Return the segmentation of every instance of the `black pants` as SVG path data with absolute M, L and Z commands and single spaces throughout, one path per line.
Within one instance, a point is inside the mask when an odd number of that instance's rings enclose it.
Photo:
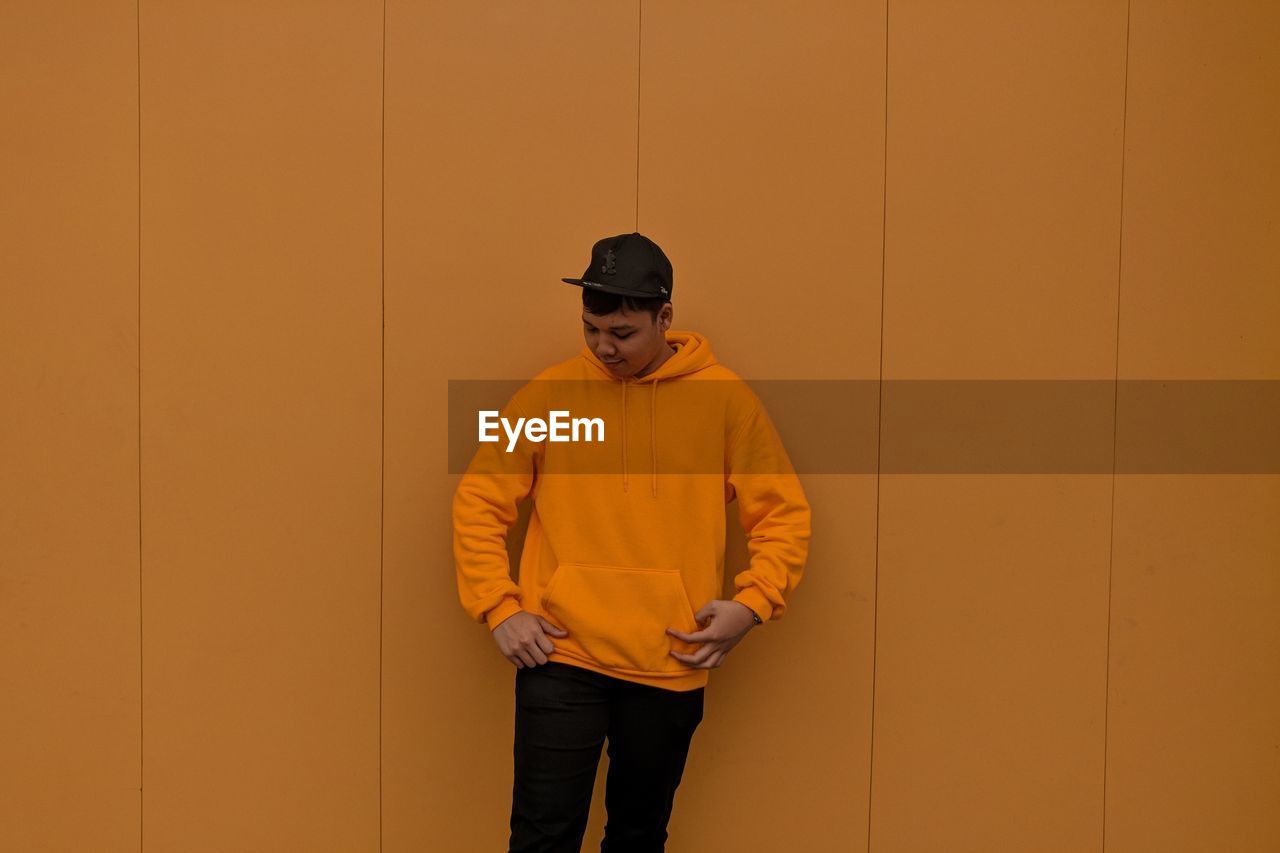
M 693 733 L 703 716 L 703 688 L 681 692 L 633 683 L 551 660 L 544 664 L 516 669 L 515 685 L 514 777 L 509 853 L 580 853 L 603 742 L 607 736 L 610 762 L 605 794 L 606 824 L 601 853 L 662 853 L 667 837 L 667 825 Z

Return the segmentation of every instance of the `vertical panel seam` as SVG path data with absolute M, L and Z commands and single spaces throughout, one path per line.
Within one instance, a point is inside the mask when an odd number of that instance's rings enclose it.
M 878 643 L 878 618 L 880 530 L 881 458 L 884 375 L 884 328 L 887 228 L 887 177 L 889 89 L 889 23 L 890 1 L 885 0 L 884 87 L 883 151 L 882 174 L 882 237 L 879 362 L 877 420 L 877 449 L 876 492 L 872 627 L 873 635 L 869 737 L 869 748 L 866 851 L 870 852 L 873 814 L 874 755 L 874 733 L 876 670 Z
M 643 0 L 638 0 L 637 54 L 637 100 L 636 123 L 636 159 L 635 214 L 635 231 L 639 231 L 640 177 L 640 107 L 641 85 L 642 39 L 642 24 Z
M 138 758 L 139 804 L 139 832 L 138 839 L 140 853 L 144 849 L 143 830 L 144 785 L 143 780 L 144 766 L 143 727 L 144 711 L 143 622 L 142 617 L 143 595 L 142 474 L 142 373 L 141 368 L 142 356 L 141 341 L 142 333 L 141 310 L 142 270 L 142 196 L 141 191 L 142 169 L 141 146 L 141 49 L 140 0 L 135 3 L 137 155 L 137 291 L 136 298 L 137 336 L 137 450 L 138 470 L 137 477 L 138 499 L 138 619 L 139 683 L 139 754 Z
M 379 579 L 378 674 L 378 850 L 383 850 L 383 719 L 384 673 L 383 646 L 384 624 L 385 516 L 385 445 L 386 419 L 385 366 L 386 356 L 385 233 L 385 137 L 386 67 L 386 33 L 387 1 L 383 0 L 382 7 L 381 81 L 380 102 L 380 348 L 380 433 L 380 448 Z
M 1105 853 L 1106 847 L 1107 792 L 1107 774 L 1109 742 L 1109 680 L 1111 665 L 1112 592 L 1114 568 L 1115 504 L 1117 466 L 1116 461 L 1118 426 L 1118 406 L 1120 331 L 1120 293 L 1122 281 L 1123 219 L 1124 183 L 1125 168 L 1131 0 L 1126 3 L 1124 78 L 1122 90 L 1122 121 L 1117 254 L 1117 281 L 1116 292 L 1113 397 L 1113 431 L 1109 544 L 1107 582 L 1107 610 L 1104 679 L 1104 695 L 1101 812 L 1101 838 L 1100 849 Z

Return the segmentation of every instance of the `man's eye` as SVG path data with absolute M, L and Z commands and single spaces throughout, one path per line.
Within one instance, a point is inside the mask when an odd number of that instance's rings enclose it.
M 629 333 L 625 335 L 618 335 L 616 336 L 620 339 L 625 339 L 630 337 L 633 333 Z

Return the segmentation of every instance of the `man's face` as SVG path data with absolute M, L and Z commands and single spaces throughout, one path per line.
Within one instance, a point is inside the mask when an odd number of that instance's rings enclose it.
M 624 306 L 614 313 L 602 316 L 592 314 L 583 309 L 582 317 L 586 344 L 614 375 L 621 377 L 633 376 L 657 360 L 668 346 L 659 322 L 670 309 L 668 303 L 655 319 L 645 311 L 630 311 Z

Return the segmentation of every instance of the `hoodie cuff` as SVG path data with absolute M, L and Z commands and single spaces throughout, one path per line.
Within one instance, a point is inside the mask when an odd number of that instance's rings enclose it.
M 768 622 L 773 612 L 772 604 L 753 585 L 742 589 L 734 596 L 733 600 L 745 605 L 758 614 L 762 622 Z
M 501 602 L 485 614 L 485 619 L 491 631 L 497 627 L 501 622 L 523 609 L 520 605 L 518 600 L 513 596 L 505 596 Z

